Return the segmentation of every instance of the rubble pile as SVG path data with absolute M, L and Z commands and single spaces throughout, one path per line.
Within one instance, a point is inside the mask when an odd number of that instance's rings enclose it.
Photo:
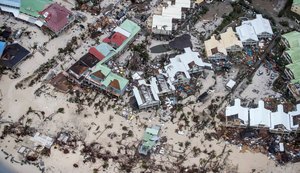
M 86 11 L 92 14 L 99 15 L 101 11 L 100 3 L 103 1 L 97 1 L 81 0 L 76 0 L 76 7 L 75 9 L 77 10 Z
M 285 134 L 274 134 L 269 132 L 268 129 L 254 129 L 244 128 L 226 127 L 222 127 L 217 133 L 221 136 L 227 141 L 232 144 L 239 146 L 241 152 L 249 151 L 254 152 L 259 152 L 268 155 L 269 159 L 275 160 L 279 164 L 285 164 L 289 162 L 300 162 L 300 139 L 299 134 L 295 133 Z

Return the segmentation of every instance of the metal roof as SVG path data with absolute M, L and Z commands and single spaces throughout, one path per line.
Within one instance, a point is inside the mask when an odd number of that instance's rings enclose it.
M 296 31 L 293 31 L 282 35 L 282 37 L 286 39 L 289 44 L 290 48 L 296 47 L 300 47 L 300 32 Z
M 270 127 L 271 122 L 271 118 L 270 115 L 271 111 L 266 109 L 265 109 L 264 105 L 264 101 L 260 100 L 258 103 L 258 107 L 256 108 L 251 108 L 250 111 L 250 126 L 255 126 L 264 125 L 266 127 Z
M 0 41 L 0 59 L 2 55 L 6 46 L 6 42 L 4 42 Z
M 39 12 L 45 9 L 49 4 L 53 3 L 53 1 L 51 0 L 23 0 L 21 1 L 20 12 L 21 12 L 28 15 L 35 17 L 40 17 Z
M 152 26 L 152 28 L 160 29 L 161 30 L 172 31 L 172 17 L 157 15 L 153 15 Z
M 10 6 L 18 8 L 21 6 L 21 0 L 1 0 L 0 3 L 1 4 L 8 6 Z
M 276 129 L 275 126 L 278 125 L 284 125 L 286 129 L 287 130 L 291 130 L 290 127 L 290 119 L 288 114 L 284 112 L 283 107 L 284 106 L 280 104 L 277 108 L 277 112 L 271 112 L 271 124 L 270 129 Z
M 257 41 L 258 41 L 258 38 L 255 32 L 253 27 L 251 25 L 247 24 L 243 24 L 240 26 L 236 27 L 236 31 L 239 37 L 242 42 L 246 42 L 250 40 Z
M 248 108 L 245 108 L 241 106 L 241 102 L 240 99 L 235 99 L 234 106 L 232 106 L 226 107 L 225 115 L 228 117 L 228 116 L 232 116 L 237 114 L 239 119 L 243 120 L 245 124 L 243 125 L 247 125 L 248 123 Z
M 46 26 L 52 31 L 56 33 L 60 32 L 63 28 L 71 22 L 70 20 L 71 18 L 72 12 L 67 9 L 64 7 L 56 3 L 53 3 L 43 10 L 44 11 L 39 12 L 44 18 L 45 22 L 45 26 Z

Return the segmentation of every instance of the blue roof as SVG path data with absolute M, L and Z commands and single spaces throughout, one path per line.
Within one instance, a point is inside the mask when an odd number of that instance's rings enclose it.
M 20 7 L 21 5 L 21 0 L 1 0 L 0 4 L 7 5 L 7 6 Z
M 111 47 L 111 46 L 106 43 L 102 43 L 97 46 L 96 47 L 96 48 L 102 55 L 107 56 L 111 51 L 115 51 L 115 49 Z
M 20 62 L 30 54 L 30 52 L 26 49 L 17 43 L 12 43 L 14 44 L 7 45 L 3 53 L 3 55 L 0 60 L 1 60 L 2 64 L 7 67 L 12 69 L 16 67 L 18 64 Z
M 0 42 L 0 57 L 1 57 L 6 46 L 6 43 L 1 41 Z

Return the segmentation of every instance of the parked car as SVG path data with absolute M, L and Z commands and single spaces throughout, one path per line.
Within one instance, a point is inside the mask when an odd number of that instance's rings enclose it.
M 259 70 L 257 76 L 261 76 L 263 73 L 263 72 Z

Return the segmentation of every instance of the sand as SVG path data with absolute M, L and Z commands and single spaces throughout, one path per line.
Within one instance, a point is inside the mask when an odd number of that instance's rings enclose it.
M 208 127 L 196 133 L 195 138 L 187 138 L 196 123 L 190 122 L 190 127 L 183 129 L 183 136 L 175 132 L 179 125 L 185 123 L 177 118 L 183 113 L 187 115 L 194 109 L 194 114 L 199 116 L 204 120 L 203 112 L 211 102 L 211 100 L 224 96 L 229 92 L 224 88 L 229 78 L 235 79 L 238 70 L 234 69 L 226 76 L 215 76 L 211 71 L 207 71 L 207 78 L 198 80 L 202 85 L 197 94 L 181 102 L 185 104 L 196 99 L 199 94 L 213 87 L 213 90 L 208 100 L 203 103 L 194 103 L 184 107 L 183 112 L 179 112 L 173 122 L 162 123 L 160 122 L 155 110 L 151 109 L 142 111 L 134 111 L 133 114 L 139 119 L 134 119 L 130 122 L 118 114 L 122 111 L 124 106 L 130 110 L 128 102 L 129 98 L 127 95 L 121 100 L 116 103 L 101 94 L 96 97 L 95 103 L 101 100 L 106 105 L 116 105 L 116 107 L 108 110 L 104 107 L 104 112 L 94 108 L 93 104 L 89 107 L 86 102 L 82 105 L 84 110 L 79 114 L 76 112 L 78 104 L 66 101 L 73 95 L 60 93 L 53 90 L 51 86 L 47 84 L 46 94 L 42 94 L 38 97 L 33 93 L 44 84 L 39 83 L 24 89 L 15 89 L 15 85 L 20 81 L 33 73 L 41 64 L 46 62 L 58 53 L 58 48 L 64 48 L 66 43 L 71 40 L 73 36 L 77 36 L 81 33 L 87 32 L 76 25 L 69 30 L 58 37 L 53 39 L 43 34 L 38 28 L 10 18 L 7 20 L 14 23 L 13 28 L 28 27 L 32 32 L 31 39 L 24 37 L 19 40 L 26 48 L 30 49 L 36 41 L 40 45 L 44 44 L 48 50 L 44 56 L 38 52 L 34 52 L 33 57 L 21 63 L 19 67 L 21 76 L 16 79 L 10 79 L 8 75 L 3 75 L 0 84 L 1 101 L 0 102 L 0 112 L 4 111 L 1 117 L 1 121 L 17 122 L 23 114 L 26 120 L 31 119 L 30 126 L 35 128 L 40 132 L 51 137 L 55 137 L 59 131 L 69 131 L 78 136 L 87 144 L 95 142 L 100 143 L 103 147 L 114 155 L 118 155 L 117 151 L 120 146 L 116 142 L 121 140 L 122 133 L 125 133 L 122 127 L 125 126 L 134 132 L 134 136 L 122 141 L 121 146 L 130 145 L 137 146 L 141 140 L 144 130 L 144 125 L 150 126 L 156 124 L 162 124 L 161 136 L 166 136 L 168 140 L 165 147 L 167 154 L 152 154 L 151 158 L 155 158 L 157 163 L 162 163 L 166 166 L 172 167 L 177 158 L 181 154 L 186 153 L 186 159 L 183 164 L 185 166 L 198 165 L 201 159 L 206 159 L 210 156 L 207 153 L 215 151 L 216 155 L 220 155 L 226 144 L 225 153 L 231 152 L 227 159 L 224 154 L 220 159 L 226 166 L 225 172 L 232 172 L 232 170 L 239 172 L 251 172 L 253 168 L 261 172 L 300 172 L 300 164 L 289 164 L 282 167 L 276 166 L 273 160 L 269 160 L 266 155 L 251 152 L 241 153 L 238 147 L 229 144 L 222 140 L 218 141 L 214 139 L 210 141 L 205 138 L 205 133 L 213 132 L 212 127 Z M 91 172 L 95 169 L 101 168 L 99 172 L 118 172 L 118 165 L 110 160 L 108 162 L 110 166 L 104 170 L 101 167 L 104 162 L 98 158 L 95 163 L 83 163 L 84 158 L 80 151 L 83 147 L 83 143 L 79 142 L 77 148 L 73 151 L 67 154 L 52 146 L 50 158 L 45 156 L 38 158 L 44 161 L 46 173 L 69 172 Z M 11 157 L 18 161 L 25 160 L 17 151 L 22 145 L 28 145 L 29 137 L 24 138 L 24 141 L 16 143 L 16 136 L 9 134 L 6 138 L 0 141 L 0 148 L 12 155 L 7 159 L 5 159 L 5 154 L 0 150 L 0 164 L 15 172 L 40 172 L 36 166 L 32 165 L 22 165 L 10 162 Z M 95 41 L 88 39 L 80 42 L 80 45 L 71 56 L 77 60 L 87 51 L 89 47 L 95 44 Z M 29 107 L 36 110 L 45 112 L 45 118 L 54 113 L 60 108 L 64 108 L 64 113 L 59 113 L 54 115 L 51 121 L 45 121 L 31 113 L 26 115 Z M 252 94 L 251 88 L 256 87 L 258 79 L 266 76 L 254 77 L 252 84 L 245 90 L 241 96 L 247 98 Z M 198 156 L 194 157 L 191 153 L 192 147 L 199 147 L 202 151 Z M 96 20 L 97 16 L 87 15 L 88 19 L 83 25 Z M 180 148 L 179 143 L 184 143 L 187 141 L 191 142 L 191 145 L 185 149 L 184 145 Z M 69 3 L 64 1 L 59 1 L 71 9 L 73 2 Z M 94 97 L 96 94 L 92 92 L 80 97 Z M 107 136 L 112 133 L 118 134 L 113 140 Z M 3 18 L 8 19 L 7 15 L 0 15 L 1 23 Z M 132 172 L 140 172 L 141 168 L 137 167 Z M 101 5 L 105 6 L 111 1 L 104 1 Z M 112 129 L 106 129 L 105 125 L 112 125 Z M 153 41 L 152 46 L 163 42 Z M 0 130 L 2 131 L 5 125 L 0 123 Z M 78 168 L 73 167 L 74 164 L 78 164 Z M 193 38 L 193 44 L 198 44 Z M 109 119 L 111 115 L 114 119 Z M 95 112 L 99 112 L 98 116 Z M 171 150 L 166 146 L 170 146 Z

